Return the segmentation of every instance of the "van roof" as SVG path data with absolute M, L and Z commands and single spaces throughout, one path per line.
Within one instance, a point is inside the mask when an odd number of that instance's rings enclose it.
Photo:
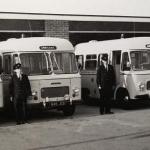
M 123 50 L 140 49 L 150 49 L 150 37 L 135 37 L 133 38 L 128 38 L 124 39 L 126 38 L 112 40 L 102 41 L 93 41 L 77 44 L 75 47 L 75 52 L 77 55 L 82 54 L 93 54 L 102 53 L 106 52 L 106 53 L 111 50 Z M 146 45 L 149 45 L 149 48 L 146 47 Z
M 52 51 L 54 47 L 56 52 L 56 50 L 59 51 L 66 50 L 73 51 L 74 49 L 72 45 L 68 40 L 59 38 L 45 37 L 27 37 L 29 38 L 12 39 L 8 39 L 10 40 L 0 42 L 0 50 L 1 52 L 5 52 L 22 51 L 43 51 L 40 48 L 40 46 L 44 47 L 48 47 L 51 48 Z M 44 48 L 43 50 L 45 50 Z

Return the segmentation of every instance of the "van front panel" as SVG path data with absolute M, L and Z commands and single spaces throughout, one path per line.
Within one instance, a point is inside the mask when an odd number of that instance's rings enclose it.
M 131 99 L 143 98 L 147 97 L 148 99 L 150 96 L 150 71 L 143 71 L 145 72 L 139 71 L 141 72 L 133 72 L 126 75 L 124 75 L 124 79 L 122 80 L 123 84 L 123 88 L 124 86 L 128 91 Z

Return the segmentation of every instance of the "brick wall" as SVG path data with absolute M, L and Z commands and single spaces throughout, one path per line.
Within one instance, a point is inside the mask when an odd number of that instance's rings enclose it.
M 69 39 L 69 21 L 53 20 L 46 20 L 45 23 L 45 33 L 46 31 L 45 36 L 48 37 L 58 37 L 62 38 Z

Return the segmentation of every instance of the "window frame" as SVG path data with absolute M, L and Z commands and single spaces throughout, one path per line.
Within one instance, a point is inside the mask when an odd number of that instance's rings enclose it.
M 96 70 L 98 62 L 97 59 L 97 54 L 87 54 L 85 58 L 86 58 L 85 61 L 85 70 L 86 70 L 90 71 L 91 69 L 91 71 Z M 93 62 L 91 61 L 96 61 L 93 63 L 95 63 L 94 67 L 92 69 L 88 67 L 87 66 L 88 61 L 89 62 Z

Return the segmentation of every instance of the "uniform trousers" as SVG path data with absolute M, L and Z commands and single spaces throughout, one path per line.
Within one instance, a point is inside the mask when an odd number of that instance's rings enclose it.
M 22 98 L 17 98 L 16 100 L 15 98 L 14 107 L 15 108 L 16 120 L 17 124 L 19 124 L 27 122 L 27 104 L 26 99 Z
M 107 113 L 106 114 L 111 112 L 111 103 L 112 93 L 111 89 L 102 89 L 98 92 L 100 92 L 100 101 L 99 105 L 100 103 L 99 107 L 100 106 L 99 108 L 100 110 L 99 109 L 100 113 L 101 114 Z

